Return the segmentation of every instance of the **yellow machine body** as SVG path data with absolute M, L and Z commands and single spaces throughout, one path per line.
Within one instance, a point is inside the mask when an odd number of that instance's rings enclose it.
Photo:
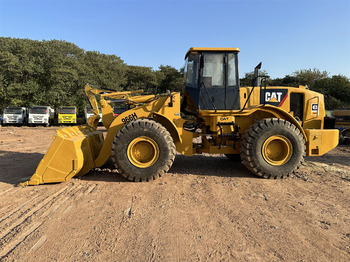
M 187 94 L 182 98 L 178 92 L 155 95 L 141 95 L 142 90 L 127 92 L 113 92 L 99 88 L 92 88 L 87 84 L 84 89 L 93 109 L 95 115 L 88 119 L 88 125 L 66 128 L 58 130 L 53 142 L 30 180 L 21 184 L 23 186 L 67 181 L 71 178 L 83 175 L 93 168 L 102 166 L 111 155 L 118 137 L 125 135 L 127 128 L 134 128 L 133 123 L 144 125 L 144 123 L 158 123 L 157 127 L 164 135 L 169 134 L 172 139 L 167 142 L 174 144 L 177 152 L 187 156 L 203 153 L 233 155 L 241 154 L 245 147 L 240 146 L 245 134 L 259 121 L 269 119 L 272 124 L 279 121 L 286 121 L 295 128 L 294 132 L 299 134 L 300 141 L 304 141 L 303 148 L 291 148 L 291 142 L 283 135 L 271 135 L 261 146 L 262 155 L 270 166 L 281 166 L 289 160 L 294 151 L 301 150 L 308 156 L 321 156 L 338 145 L 338 130 L 323 129 L 325 112 L 323 95 L 309 90 L 303 86 L 295 87 L 239 87 L 240 110 L 217 109 L 213 110 L 203 110 L 199 109 L 196 116 L 186 119 L 181 116 L 181 101 L 186 99 L 188 108 L 195 106 Z M 143 135 L 131 139 L 130 145 L 125 146 L 126 156 L 130 163 L 136 163 L 133 167 L 136 173 L 143 170 L 147 171 L 162 154 L 155 140 Z M 111 104 L 121 101 L 128 105 L 130 109 L 115 117 Z M 101 108 L 103 125 L 107 130 L 105 137 L 96 129 L 100 116 L 99 107 Z M 215 51 L 238 52 L 238 49 L 215 49 Z M 160 173 L 166 172 L 172 163 L 173 159 L 167 161 L 168 168 Z M 202 49 L 190 49 L 190 52 L 209 51 Z M 145 181 L 137 176 L 133 181 Z M 99 104 L 96 99 L 96 95 L 100 97 Z M 254 167 L 249 169 L 254 173 Z M 146 122 L 138 121 L 143 118 Z
M 29 185 L 37 185 L 47 183 L 65 182 L 73 177 L 78 177 L 83 175 L 89 171 L 94 167 L 94 160 L 100 152 L 103 141 L 103 134 L 94 128 L 86 125 L 82 126 L 69 127 L 57 130 L 57 135 L 53 137 L 53 141 L 50 147 L 38 166 L 35 172 L 28 182 L 21 183 L 22 186 Z

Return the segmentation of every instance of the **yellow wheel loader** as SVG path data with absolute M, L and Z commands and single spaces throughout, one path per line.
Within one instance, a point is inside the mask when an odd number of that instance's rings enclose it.
M 260 63 L 255 69 L 255 77 L 251 87 L 240 87 L 238 71 L 238 48 L 190 48 L 185 57 L 185 89 L 183 97 L 177 92 L 154 95 L 142 95 L 141 91 L 115 92 L 86 84 L 85 91 L 93 107 L 94 115 L 88 119 L 88 125 L 64 128 L 57 131 L 57 135 L 30 180 L 21 184 L 23 186 L 66 181 L 73 177 L 80 177 L 96 167 L 100 167 L 111 157 L 116 168 L 126 179 L 134 181 L 147 181 L 155 179 L 163 175 L 171 168 L 177 152 L 187 156 L 204 153 L 223 154 L 232 160 L 240 159 L 252 173 L 265 178 L 286 178 L 299 168 L 305 156 L 320 156 L 337 146 L 339 133 L 337 129 L 324 129 L 325 121 L 324 95 L 308 90 L 305 86 L 291 87 L 278 87 L 266 86 L 266 76 L 259 77 Z M 111 105 L 116 102 L 124 102 L 129 109 L 116 117 Z M 100 106 L 103 124 L 107 130 L 105 137 L 97 129 Z M 95 98 L 99 96 L 99 105 Z

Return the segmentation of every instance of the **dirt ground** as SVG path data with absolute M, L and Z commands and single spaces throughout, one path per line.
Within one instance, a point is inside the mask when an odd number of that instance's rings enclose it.
M 56 128 L 32 127 L 0 127 L 0 261 L 350 261 L 350 146 L 340 146 L 322 157 L 308 158 L 301 170 L 293 177 L 282 180 L 267 180 L 258 178 L 248 172 L 241 163 L 232 163 L 222 155 L 185 157 L 177 155 L 173 166 L 167 175 L 157 180 L 146 183 L 128 182 L 108 167 L 93 171 L 79 179 L 73 179 L 66 183 L 45 185 L 22 188 L 15 185 L 30 178 L 51 143 Z

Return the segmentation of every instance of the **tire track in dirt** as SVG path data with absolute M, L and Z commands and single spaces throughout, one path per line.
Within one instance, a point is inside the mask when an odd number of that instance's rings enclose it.
M 11 187 L 9 188 L 8 189 L 1 192 L 0 191 L 0 196 L 2 196 L 9 192 L 9 190 L 12 195 L 11 191 L 15 191 L 19 190 L 14 187 Z
M 28 237 L 37 229 L 41 226 L 43 222 L 37 222 L 28 229 L 18 236 L 16 240 L 11 242 L 7 245 L 6 245 L 2 251 L 0 251 L 0 261 L 1 261 L 13 250 L 21 243 L 25 241 L 27 237 Z
M 2 212 L 6 210 L 7 209 L 9 209 L 14 205 L 12 204 L 8 204 L 4 206 L 0 209 L 0 213 L 4 213 Z
M 72 198 L 72 196 L 66 196 L 64 199 L 57 204 L 55 205 L 53 205 L 54 203 L 38 218 L 43 218 L 47 217 L 50 213 L 52 213 L 56 211 L 68 200 Z M 76 187 L 72 187 L 67 193 L 69 194 L 69 193 L 73 192 L 72 194 L 73 196 L 77 194 L 82 188 L 84 186 L 80 185 Z
M 8 255 L 13 251 L 31 235 L 35 231 L 45 223 L 49 216 L 54 213 L 68 201 L 68 200 L 75 201 L 79 200 L 82 197 L 92 192 L 98 185 L 92 185 L 86 188 L 81 185 L 77 185 L 79 186 L 65 187 L 43 200 L 32 209 L 24 216 L 18 219 L 12 223 L 10 227 L 5 230 L 4 232 L 0 232 L 0 243 L 3 242 L 6 237 L 10 235 L 12 231 L 18 231 L 16 230 L 24 225 L 26 229 L 22 233 L 15 235 L 11 238 L 5 241 L 8 244 L 0 249 L 0 260 Z M 44 234 L 32 247 L 29 251 L 35 250 L 41 247 L 45 243 L 48 236 Z M 29 225 L 25 225 L 26 222 L 31 219 L 32 216 L 36 214 L 45 207 L 49 208 L 37 218 L 38 222 L 29 222 Z M 72 207 L 71 205 L 62 210 L 60 215 L 64 214 Z M 22 203 L 21 207 L 25 206 Z M 63 197 L 64 194 L 67 197 Z
M 62 188 L 55 193 L 41 200 L 35 207 L 31 208 L 29 212 L 13 221 L 10 226 L 0 233 L 0 242 L 2 245 L 0 248 L 0 260 L 7 255 L 19 245 L 45 222 L 45 217 L 47 217 L 51 212 L 55 212 L 59 206 L 69 199 L 68 197 L 61 201 L 59 205 L 53 206 L 52 205 L 54 203 L 60 199 L 59 196 L 63 194 L 66 190 L 69 193 L 73 191 L 78 191 L 82 186 L 75 187 L 77 186 L 69 187 L 67 186 Z M 24 203 L 19 206 L 10 212 L 1 222 L 6 221 L 10 216 L 23 208 L 28 203 L 37 197 L 37 196 Z M 35 223 L 30 221 L 31 217 L 36 214 L 42 209 L 50 205 L 52 206 L 42 214 L 42 215 L 38 217 L 39 221 Z M 16 234 L 16 231 L 23 233 Z M 14 233 L 14 236 L 10 236 L 11 233 Z M 25 225 L 29 220 L 29 224 Z M 24 229 L 20 228 L 24 226 Z
M 36 199 L 39 195 L 37 195 L 27 201 L 21 204 L 14 209 L 8 212 L 8 214 L 1 218 L 0 221 L 0 225 L 1 227 L 1 223 L 10 217 L 17 212 L 23 209 L 23 207 L 26 207 L 28 203 L 29 203 Z M 1 236 L 0 238 L 1 240 Z
M 43 235 L 30 250 L 30 251 L 34 251 L 41 247 L 46 241 L 47 240 L 47 236 L 45 235 Z
M 70 196 L 65 197 L 62 201 L 55 205 L 53 205 L 48 209 L 41 215 L 41 218 L 43 218 L 47 216 L 52 213 L 56 212 L 59 208 L 63 206 L 65 202 L 66 202 L 69 200 L 76 201 L 80 199 L 81 197 L 86 195 L 90 193 L 94 190 L 97 185 L 95 185 L 89 186 L 85 191 L 85 188 L 81 185 L 79 185 L 76 189 L 74 193 Z M 73 206 L 69 205 L 64 211 L 62 211 L 60 215 L 62 215 L 68 212 L 67 210 L 70 210 Z
M 50 196 L 45 198 L 40 202 L 33 208 L 29 209 L 31 210 L 23 216 L 19 218 L 12 222 L 12 225 L 5 230 L 0 232 L 0 240 L 5 236 L 14 228 L 23 223 L 26 219 L 30 218 L 33 214 L 37 212 L 44 207 L 53 199 L 57 196 L 64 192 L 64 191 L 68 189 L 68 187 L 63 187 L 54 194 Z M 0 219 L 0 223 L 3 222 L 13 214 L 20 210 L 28 204 L 28 203 L 33 201 L 38 195 L 24 203 L 19 206 L 10 212 L 6 217 L 1 220 Z
M 76 197 L 76 199 L 78 199 L 85 195 L 86 195 L 92 192 L 97 186 L 98 185 L 93 185 L 89 186 L 85 191 L 79 193 Z

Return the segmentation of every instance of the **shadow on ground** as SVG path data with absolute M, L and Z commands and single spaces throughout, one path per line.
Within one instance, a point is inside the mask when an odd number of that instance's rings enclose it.
M 227 157 L 221 156 L 211 156 L 199 155 L 189 156 L 177 155 L 173 165 L 169 172 L 176 174 L 187 174 L 203 176 L 233 177 L 240 177 L 257 178 L 247 170 L 241 162 L 236 162 L 230 161 Z
M 341 145 L 337 147 L 337 151 L 341 153 L 339 153 L 335 154 L 331 151 L 322 156 L 312 157 L 306 157 L 306 160 L 309 161 L 327 164 L 331 165 L 332 164 L 339 164 L 347 166 L 350 166 L 350 146 L 346 145 Z
M 252 174 L 244 167 L 242 163 L 237 162 L 233 162 L 222 156 L 212 156 L 196 155 L 189 157 L 181 155 L 176 155 L 176 157 L 172 167 L 167 173 L 181 176 L 180 175 L 214 176 L 221 177 L 234 177 L 259 178 Z M 129 182 L 121 176 L 114 168 L 113 163 L 109 160 L 104 166 L 99 169 L 96 169 L 81 177 L 82 180 L 100 181 L 117 182 Z
M 10 151 L 0 151 L 0 182 L 16 185 L 29 179 L 35 171 L 37 166 L 44 155 L 39 153 L 22 153 Z
M 173 165 L 168 173 L 176 175 L 190 175 L 207 176 L 230 177 L 237 177 L 258 178 L 253 175 L 244 167 L 242 163 L 233 162 L 222 156 L 213 156 L 195 155 L 191 157 L 187 157 L 182 155 L 177 155 Z M 44 155 L 39 153 L 22 153 L 10 151 L 0 151 L 0 182 L 16 185 L 22 182 L 29 180 L 34 173 L 39 163 Z M 117 182 L 129 182 L 119 174 L 115 170 L 112 162 L 109 159 L 104 166 L 93 170 L 80 178 L 81 180 L 94 181 Z

